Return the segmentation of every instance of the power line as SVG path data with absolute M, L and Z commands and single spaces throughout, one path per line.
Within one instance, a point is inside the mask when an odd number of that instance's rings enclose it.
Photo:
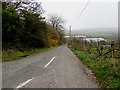
M 72 25 L 75 24 L 75 23 L 85 10 L 88 5 L 90 2 L 90 0 L 88 0 L 88 1 L 85 6 L 80 13 L 73 23 Z

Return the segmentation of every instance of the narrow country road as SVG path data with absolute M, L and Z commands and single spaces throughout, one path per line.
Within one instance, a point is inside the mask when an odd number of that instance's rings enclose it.
M 101 87 L 93 80 L 88 79 L 90 78 L 89 75 L 85 74 L 85 73 L 83 69 L 85 66 L 83 64 L 74 54 L 67 46 L 63 45 L 61 46 L 56 48 L 49 51 L 34 55 L 32 55 L 20 60 L 9 62 L 3 62 L 3 88 L 97 88 Z

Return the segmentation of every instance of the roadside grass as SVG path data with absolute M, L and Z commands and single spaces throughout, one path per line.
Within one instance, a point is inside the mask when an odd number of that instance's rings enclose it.
M 109 58 L 96 58 L 97 53 L 94 51 L 96 51 L 95 48 L 90 49 L 90 51 L 86 50 L 81 51 L 77 49 L 76 48 L 71 46 L 72 47 L 69 47 L 80 59 L 87 67 L 88 65 L 88 68 L 90 68 L 97 78 L 100 83 L 101 83 L 101 87 L 106 88 L 120 88 L 120 65 L 119 61 L 120 61 L 119 59 L 111 58 L 107 59 Z M 92 52 L 93 53 L 90 53 L 88 52 Z
M 56 47 L 51 47 L 49 48 L 41 48 L 29 49 L 27 50 L 22 52 L 22 51 L 17 50 L 13 49 L 9 50 L 3 50 L 2 52 L 2 56 L 1 60 L 4 61 L 12 61 L 24 58 L 25 57 L 30 55 L 39 53 L 50 50 L 51 49 Z

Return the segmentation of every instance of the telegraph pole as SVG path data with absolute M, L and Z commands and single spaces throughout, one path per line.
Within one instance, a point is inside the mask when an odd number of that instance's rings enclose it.
M 69 27 L 69 41 L 71 44 L 71 24 Z

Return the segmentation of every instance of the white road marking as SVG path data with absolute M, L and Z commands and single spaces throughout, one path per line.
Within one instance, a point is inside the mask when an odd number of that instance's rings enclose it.
M 45 68 L 55 59 L 55 55 L 45 66 Z
M 34 77 L 30 79 L 29 79 L 26 81 L 17 86 L 16 88 L 20 88 L 24 86 L 32 80 L 34 79 Z

